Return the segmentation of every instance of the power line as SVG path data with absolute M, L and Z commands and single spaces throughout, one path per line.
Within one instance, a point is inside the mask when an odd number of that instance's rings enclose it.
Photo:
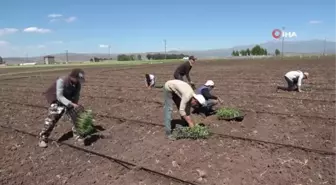
M 66 63 L 68 63 L 68 50 L 66 50 Z
M 108 55 L 110 59 L 111 57 L 111 45 L 108 45 Z
M 282 36 L 281 34 L 282 38 L 282 52 L 281 50 L 282 56 L 282 60 L 284 56 L 284 32 L 285 28 L 283 25 L 282 30 Z
M 165 61 L 167 58 L 166 45 L 166 39 L 165 38 L 164 43 L 165 57 Z
M 324 40 L 324 47 L 323 52 L 323 56 L 325 56 L 326 48 L 326 37 Z

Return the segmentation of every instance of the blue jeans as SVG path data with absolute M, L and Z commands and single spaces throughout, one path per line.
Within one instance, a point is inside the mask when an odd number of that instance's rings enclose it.
M 208 111 L 212 109 L 213 106 L 217 104 L 217 100 L 210 99 L 205 102 L 207 103 L 206 107 Z
M 165 131 L 166 135 L 170 135 L 172 131 L 171 128 L 172 113 L 173 109 L 172 102 L 172 93 L 167 90 L 164 88 L 163 87 L 164 93 L 164 119 Z

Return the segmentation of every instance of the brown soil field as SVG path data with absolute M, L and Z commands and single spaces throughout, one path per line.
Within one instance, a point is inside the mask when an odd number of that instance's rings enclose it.
M 213 133 L 208 140 L 180 140 L 172 141 L 165 138 L 163 127 L 163 89 L 148 90 L 145 86 L 144 73 L 152 73 L 156 75 L 158 83 L 163 85 L 165 81 L 172 79 L 173 73 L 179 63 L 116 67 L 110 66 L 85 68 L 87 82 L 83 85 L 80 103 L 93 111 L 96 123 L 102 128 L 100 133 L 103 137 L 95 137 L 86 142 L 85 146 L 78 145 L 71 137 L 71 122 L 65 118 L 58 123 L 51 136 L 52 141 L 48 148 L 42 149 L 37 146 L 37 135 L 42 128 L 48 105 L 42 94 L 51 83 L 59 76 L 66 75 L 72 68 L 49 71 L 33 69 L 1 69 L 0 84 L 0 108 L 0 185 L 29 184 L 46 185 L 50 184 L 145 185 L 182 185 L 191 184 L 226 185 L 335 185 L 336 139 L 335 132 L 335 57 L 323 57 L 319 59 L 291 60 L 272 59 L 268 60 L 197 61 L 191 72 L 191 78 L 199 86 L 207 80 L 213 80 L 217 87 L 212 91 L 225 102 L 218 106 L 239 108 L 247 114 L 242 122 L 218 121 L 214 115 L 204 118 L 192 114 L 193 119 L 205 123 Z M 287 85 L 283 77 L 286 72 L 299 69 L 310 72 L 310 78 L 304 81 L 304 86 L 309 86 L 312 90 L 305 92 L 276 92 L 276 85 Z M 174 106 L 174 121 L 178 122 L 179 116 Z

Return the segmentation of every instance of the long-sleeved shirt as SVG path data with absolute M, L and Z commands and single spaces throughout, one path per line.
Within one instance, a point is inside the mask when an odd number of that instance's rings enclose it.
M 64 80 L 62 78 L 58 78 L 60 79 L 57 79 L 56 84 L 56 96 L 57 100 L 66 106 L 69 106 L 70 105 L 72 101 L 71 101 L 64 96 Z M 78 103 L 80 94 L 80 88 L 75 94 L 73 98 L 73 103 Z
M 209 89 L 207 88 L 205 88 L 201 90 L 201 94 L 203 95 L 206 100 L 213 99 L 217 100 L 218 98 L 218 97 L 211 94 Z
M 179 80 L 170 80 L 165 83 L 164 88 L 169 91 L 174 93 L 181 98 L 181 100 L 179 110 L 180 115 L 183 116 L 190 115 L 191 103 L 191 101 L 190 101 L 195 94 L 193 90 L 190 85 L 183 81 Z
M 187 79 L 190 83 L 191 80 L 189 75 L 190 71 L 192 68 L 192 66 L 188 60 L 187 62 L 185 62 L 179 66 L 178 67 L 175 71 L 174 73 L 174 77 L 175 76 L 179 75 L 183 77 L 184 76 L 186 76 Z
M 286 73 L 285 76 L 291 80 L 293 80 L 291 81 L 297 80 L 297 85 L 300 87 L 302 85 L 302 81 L 304 77 L 304 75 L 302 71 L 298 70 L 296 71 L 291 71 Z

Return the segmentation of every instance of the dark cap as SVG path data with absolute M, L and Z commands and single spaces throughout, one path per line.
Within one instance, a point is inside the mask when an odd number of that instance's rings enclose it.
M 198 59 L 193 56 L 189 56 L 189 60 L 191 60 L 196 61 L 194 60 Z
M 85 74 L 83 70 L 78 68 L 74 69 L 73 69 L 70 74 L 69 76 L 75 78 L 79 80 L 81 80 L 85 81 L 85 77 L 84 74 Z

